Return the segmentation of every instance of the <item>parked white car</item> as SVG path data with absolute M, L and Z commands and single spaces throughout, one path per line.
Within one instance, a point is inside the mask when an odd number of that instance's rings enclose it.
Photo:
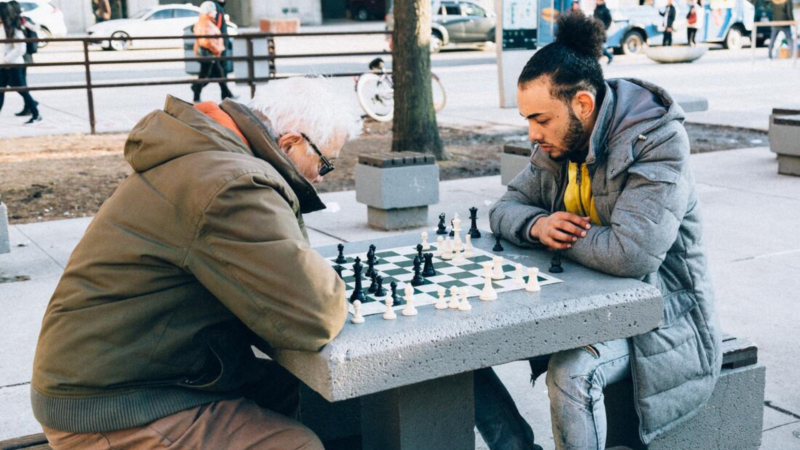
M 189 4 L 183 5 L 172 4 L 158 6 L 141 10 L 127 19 L 110 20 L 93 25 L 87 31 L 90 37 L 97 38 L 120 38 L 115 40 L 105 39 L 92 40 L 93 44 L 100 44 L 104 49 L 122 51 L 132 48 L 147 48 L 182 47 L 182 39 L 136 40 L 127 40 L 131 37 L 182 36 L 185 28 L 194 25 L 197 21 L 201 10 L 197 7 Z M 228 20 L 228 34 L 236 34 L 239 28 Z
M 32 21 L 41 26 L 41 32 L 38 34 L 40 38 L 60 38 L 67 36 L 67 29 L 64 18 L 63 12 L 58 8 L 50 4 L 50 0 L 18 0 L 24 16 L 29 17 Z M 39 48 L 45 47 L 48 43 L 40 43 Z M 0 0 L 0 2 L 7 2 L 10 0 Z

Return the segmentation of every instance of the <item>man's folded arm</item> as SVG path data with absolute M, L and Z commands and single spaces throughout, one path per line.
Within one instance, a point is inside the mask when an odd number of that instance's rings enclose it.
M 508 190 L 492 207 L 490 211 L 490 225 L 493 233 L 498 233 L 505 239 L 519 246 L 539 245 L 538 241 L 530 236 L 530 230 L 536 220 L 549 214 L 547 207 L 544 203 L 542 194 L 539 170 L 529 164 L 526 168 L 509 183 Z
M 187 256 L 186 265 L 200 282 L 247 326 L 274 348 L 316 351 L 335 337 L 343 327 L 347 313 L 344 284 L 336 273 L 316 251 L 310 248 L 299 227 L 297 219 L 286 198 L 278 192 L 282 187 L 260 173 L 250 173 L 228 182 L 218 193 L 206 209 L 198 229 L 195 241 Z

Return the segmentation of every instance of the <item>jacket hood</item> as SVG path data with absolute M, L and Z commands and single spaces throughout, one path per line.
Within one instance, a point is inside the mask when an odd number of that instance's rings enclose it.
M 250 148 L 233 131 L 226 128 L 196 109 L 190 104 L 174 97 L 168 96 L 163 110 L 154 111 L 142 119 L 130 133 L 126 142 L 124 152 L 125 157 L 135 172 L 142 173 L 177 158 L 191 154 L 210 151 L 225 151 L 253 156 L 265 161 L 275 168 L 299 198 L 302 213 L 317 211 L 325 208 L 315 189 L 297 170 L 288 158 L 282 153 L 262 122 L 244 106 L 229 100 L 222 102 L 221 107 L 234 121 L 250 144 Z

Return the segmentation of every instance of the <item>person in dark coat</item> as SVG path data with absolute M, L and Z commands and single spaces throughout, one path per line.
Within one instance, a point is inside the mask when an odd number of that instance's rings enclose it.
M 607 37 L 607 32 L 611 26 L 612 22 L 612 17 L 610 11 L 606 5 L 604 0 L 597 0 L 597 4 L 594 13 L 594 17 L 602 23 Z M 604 41 L 602 49 L 603 55 L 608 58 L 608 65 L 612 62 L 613 58 L 613 54 L 609 51 Z
M 772 21 L 794 21 L 792 2 L 791 0 L 771 0 L 772 14 Z M 794 49 L 794 43 L 792 30 L 791 26 L 785 25 L 787 26 L 775 26 L 771 27 L 771 32 L 769 50 L 769 59 L 773 59 L 773 53 L 778 36 L 782 31 L 790 49 Z
M 673 0 L 667 0 L 667 5 L 664 11 L 659 13 L 660 15 L 664 17 L 664 24 L 665 28 L 663 38 L 663 46 L 672 46 L 672 33 L 674 30 L 674 22 L 676 18 L 677 14 L 676 8 L 673 4 Z

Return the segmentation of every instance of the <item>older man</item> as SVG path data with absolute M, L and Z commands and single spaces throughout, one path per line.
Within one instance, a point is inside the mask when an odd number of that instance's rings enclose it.
M 130 132 L 124 155 L 135 171 L 103 205 L 75 250 L 46 311 L 36 353 L 31 393 L 33 410 L 54 449 L 151 449 L 168 447 L 222 449 L 323 449 L 318 437 L 290 417 L 296 412 L 298 381 L 273 363 L 253 357 L 252 345 L 268 353 L 275 348 L 317 351 L 339 333 L 347 313 L 343 282 L 317 252 L 311 250 L 301 215 L 325 208 L 311 182 L 318 182 L 330 170 L 344 143 L 361 133 L 360 116 L 322 79 L 295 79 L 265 87 L 250 105 L 253 110 L 231 101 L 192 105 L 169 96 L 164 109 L 149 114 Z

